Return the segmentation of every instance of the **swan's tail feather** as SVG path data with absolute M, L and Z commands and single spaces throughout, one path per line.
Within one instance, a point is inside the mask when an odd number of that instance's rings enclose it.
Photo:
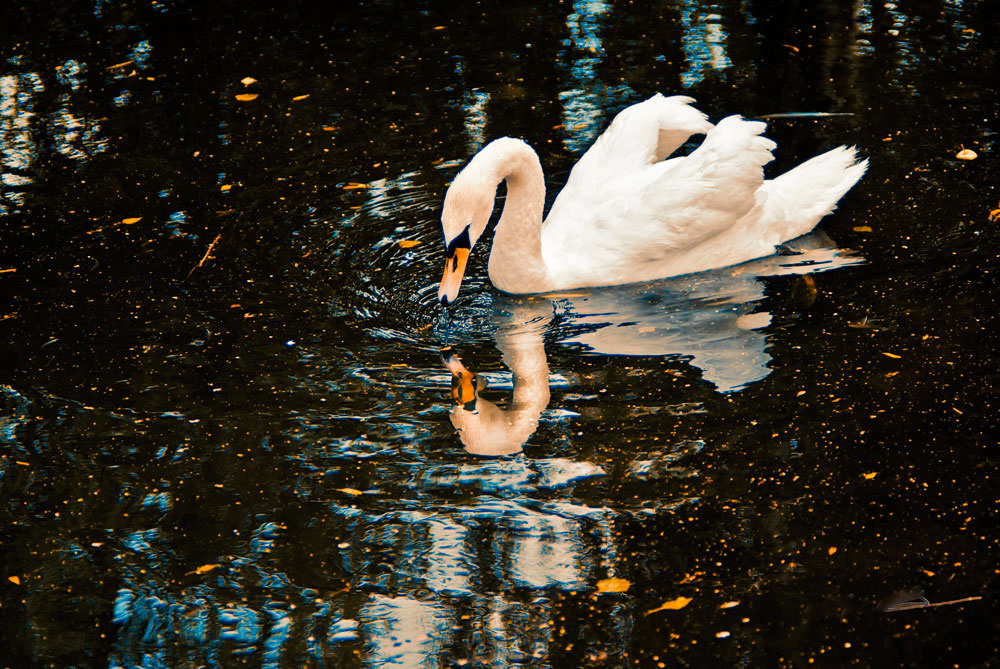
M 781 231 L 782 242 L 808 233 L 823 217 L 835 211 L 837 202 L 857 183 L 867 170 L 868 159 L 858 159 L 856 147 L 840 146 L 808 160 L 789 171 L 763 184 L 760 192 L 765 195 L 762 222 L 766 229 Z

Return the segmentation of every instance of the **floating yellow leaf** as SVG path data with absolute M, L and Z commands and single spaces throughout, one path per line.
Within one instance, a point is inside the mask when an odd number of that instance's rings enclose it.
M 322 129 L 323 131 L 330 132 L 337 130 L 337 127 L 333 126 L 323 126 Z
M 929 577 L 931 577 L 935 576 L 935 572 L 928 570 L 921 570 L 923 573 Z
M 869 473 L 863 473 L 862 475 L 865 480 L 871 480 L 873 479 L 877 476 L 877 472 L 873 472 Z
M 722 604 L 719 608 L 722 609 L 727 609 L 735 607 L 739 605 L 741 601 L 730 601 Z
M 853 226 L 853 231 L 858 232 L 871 232 L 873 231 L 872 227 L 868 226 L 855 226 L 854 228 Z
M 363 494 L 363 491 L 351 488 L 343 488 L 339 489 L 336 489 L 340 492 L 354 496 L 359 496 Z
M 901 359 L 902 356 L 887 352 L 882 352 L 882 354 L 890 358 L 897 359 Z
M 419 240 L 402 240 L 397 243 L 402 249 L 411 248 L 419 245 L 423 242 Z
M 301 95 L 293 97 L 292 100 L 295 101 L 303 100 L 309 97 L 311 95 L 309 94 L 303 94 L 305 95 Z
M 603 593 L 618 592 L 627 592 L 631 584 L 628 580 L 619 578 L 609 578 L 600 580 L 597 583 L 597 592 Z
M 222 185 L 220 188 L 221 191 L 225 192 L 229 191 L 232 187 L 232 185 L 226 184 L 227 185 Z
M 246 86 L 248 86 L 252 84 L 257 82 L 257 80 L 249 76 L 242 79 L 241 78 L 241 83 Z
M 704 572 L 697 571 L 692 574 L 686 574 L 684 578 L 678 584 L 684 584 L 696 581 L 700 579 L 700 577 L 704 575 Z
M 235 96 L 236 100 L 243 102 L 252 101 L 256 99 L 259 94 L 255 93 L 247 93 L 245 94 L 238 94 Z
M 978 155 L 974 150 L 964 148 L 958 152 L 955 157 L 959 159 L 966 160 L 972 160 L 977 159 Z
M 30 463 L 23 461 L 15 461 L 16 464 L 22 466 L 30 466 Z
M 837 551 L 838 550 L 837 547 L 830 547 L 827 552 L 828 552 L 828 555 L 834 555 Z
M 8 576 L 8 581 L 18 586 L 21 582 L 19 577 L 17 576 L 10 576 L 9 578 Z
M 447 27 L 442 25 L 440 26 L 436 26 L 432 29 L 435 30 L 442 30 L 446 28 Z
M 207 564 L 201 566 L 190 572 L 187 574 L 196 574 L 201 575 L 212 571 L 216 569 L 221 565 L 217 564 Z
M 715 634 L 716 638 L 728 638 L 731 634 L 730 632 L 726 631 L 721 631 Z
M 136 223 L 141 220 L 142 217 L 136 217 L 132 218 L 126 218 L 121 221 L 121 224 L 130 225 Z
M 10 273 L 15 272 L 18 270 L 15 268 L 6 268 L 4 269 L 0 269 L 0 273 Z
M 367 184 L 354 182 L 350 182 L 343 186 L 343 190 L 351 190 L 366 189 L 369 187 Z
M 665 610 L 678 610 L 687 606 L 694 599 L 681 596 L 673 600 L 668 601 L 659 607 L 651 610 L 647 611 L 645 615 L 649 615 L 653 613 Z

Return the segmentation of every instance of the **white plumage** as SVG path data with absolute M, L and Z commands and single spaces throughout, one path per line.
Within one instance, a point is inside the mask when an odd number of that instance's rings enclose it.
M 455 300 L 469 252 L 488 224 L 499 182 L 507 182 L 507 197 L 494 237 L 489 263 L 489 277 L 497 288 L 510 293 L 530 293 L 641 282 L 732 265 L 774 253 L 776 246 L 808 232 L 864 174 L 868 160 L 857 160 L 855 148 L 841 146 L 811 159 L 773 180 L 763 179 L 763 166 L 771 161 L 775 143 L 762 136 L 766 124 L 732 115 L 713 126 L 686 96 L 656 96 L 623 110 L 577 163 L 543 223 L 545 191 L 543 172 L 537 155 L 524 141 L 502 137 L 485 146 L 454 179 L 445 198 L 441 221 L 449 256 L 438 297 L 445 305 Z M 687 156 L 665 159 L 692 135 L 705 133 L 704 142 Z

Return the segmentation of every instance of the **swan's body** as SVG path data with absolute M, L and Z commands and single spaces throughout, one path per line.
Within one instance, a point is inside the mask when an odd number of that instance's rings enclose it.
M 444 305 L 456 298 L 469 251 L 489 222 L 498 185 L 506 180 L 507 198 L 495 232 L 488 273 L 496 288 L 512 293 L 530 293 L 641 282 L 721 267 L 772 254 L 776 246 L 808 232 L 865 173 L 867 160 L 857 161 L 855 149 L 842 146 L 815 157 L 773 180 L 764 180 L 762 166 L 771 161 L 775 143 L 761 135 L 766 124 L 731 116 L 713 126 L 686 96 L 657 96 L 623 110 L 577 163 L 543 223 L 545 192 L 543 172 L 537 155 L 524 141 L 502 137 L 485 146 L 456 177 L 446 193 L 441 221 L 449 257 L 439 296 Z M 664 160 L 693 134 L 706 133 L 703 143 L 688 156 Z

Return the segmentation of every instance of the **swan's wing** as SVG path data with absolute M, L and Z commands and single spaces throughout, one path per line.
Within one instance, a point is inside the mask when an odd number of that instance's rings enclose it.
M 713 126 L 704 114 L 690 105 L 695 99 L 684 96 L 665 97 L 658 94 L 645 101 L 631 106 L 620 112 L 605 131 L 587 151 L 573 168 L 565 186 L 552 206 L 554 211 L 564 200 L 576 200 L 611 180 L 616 180 L 623 175 L 660 162 L 678 148 L 694 134 L 708 132 Z
M 542 233 L 547 262 L 558 264 L 561 272 L 572 272 L 572 266 L 598 266 L 609 284 L 618 276 L 640 281 L 644 264 L 655 274 L 654 266 L 730 228 L 758 204 L 756 193 L 763 182 L 763 165 L 771 161 L 775 143 L 760 135 L 767 125 L 733 116 L 725 119 L 709 131 L 703 143 L 688 156 L 622 172 L 565 201 L 561 210 L 553 207 Z
M 687 157 L 666 162 L 653 172 L 659 172 L 640 189 L 634 215 L 646 218 L 661 231 L 650 241 L 670 250 L 688 248 L 724 231 L 758 205 L 757 193 L 764 181 L 763 166 L 771 161 L 775 143 L 761 134 L 767 125 L 759 121 L 748 121 L 739 116 L 731 116 L 724 119 L 707 135 L 705 141 Z M 611 216 L 613 212 L 605 211 L 604 215 Z

